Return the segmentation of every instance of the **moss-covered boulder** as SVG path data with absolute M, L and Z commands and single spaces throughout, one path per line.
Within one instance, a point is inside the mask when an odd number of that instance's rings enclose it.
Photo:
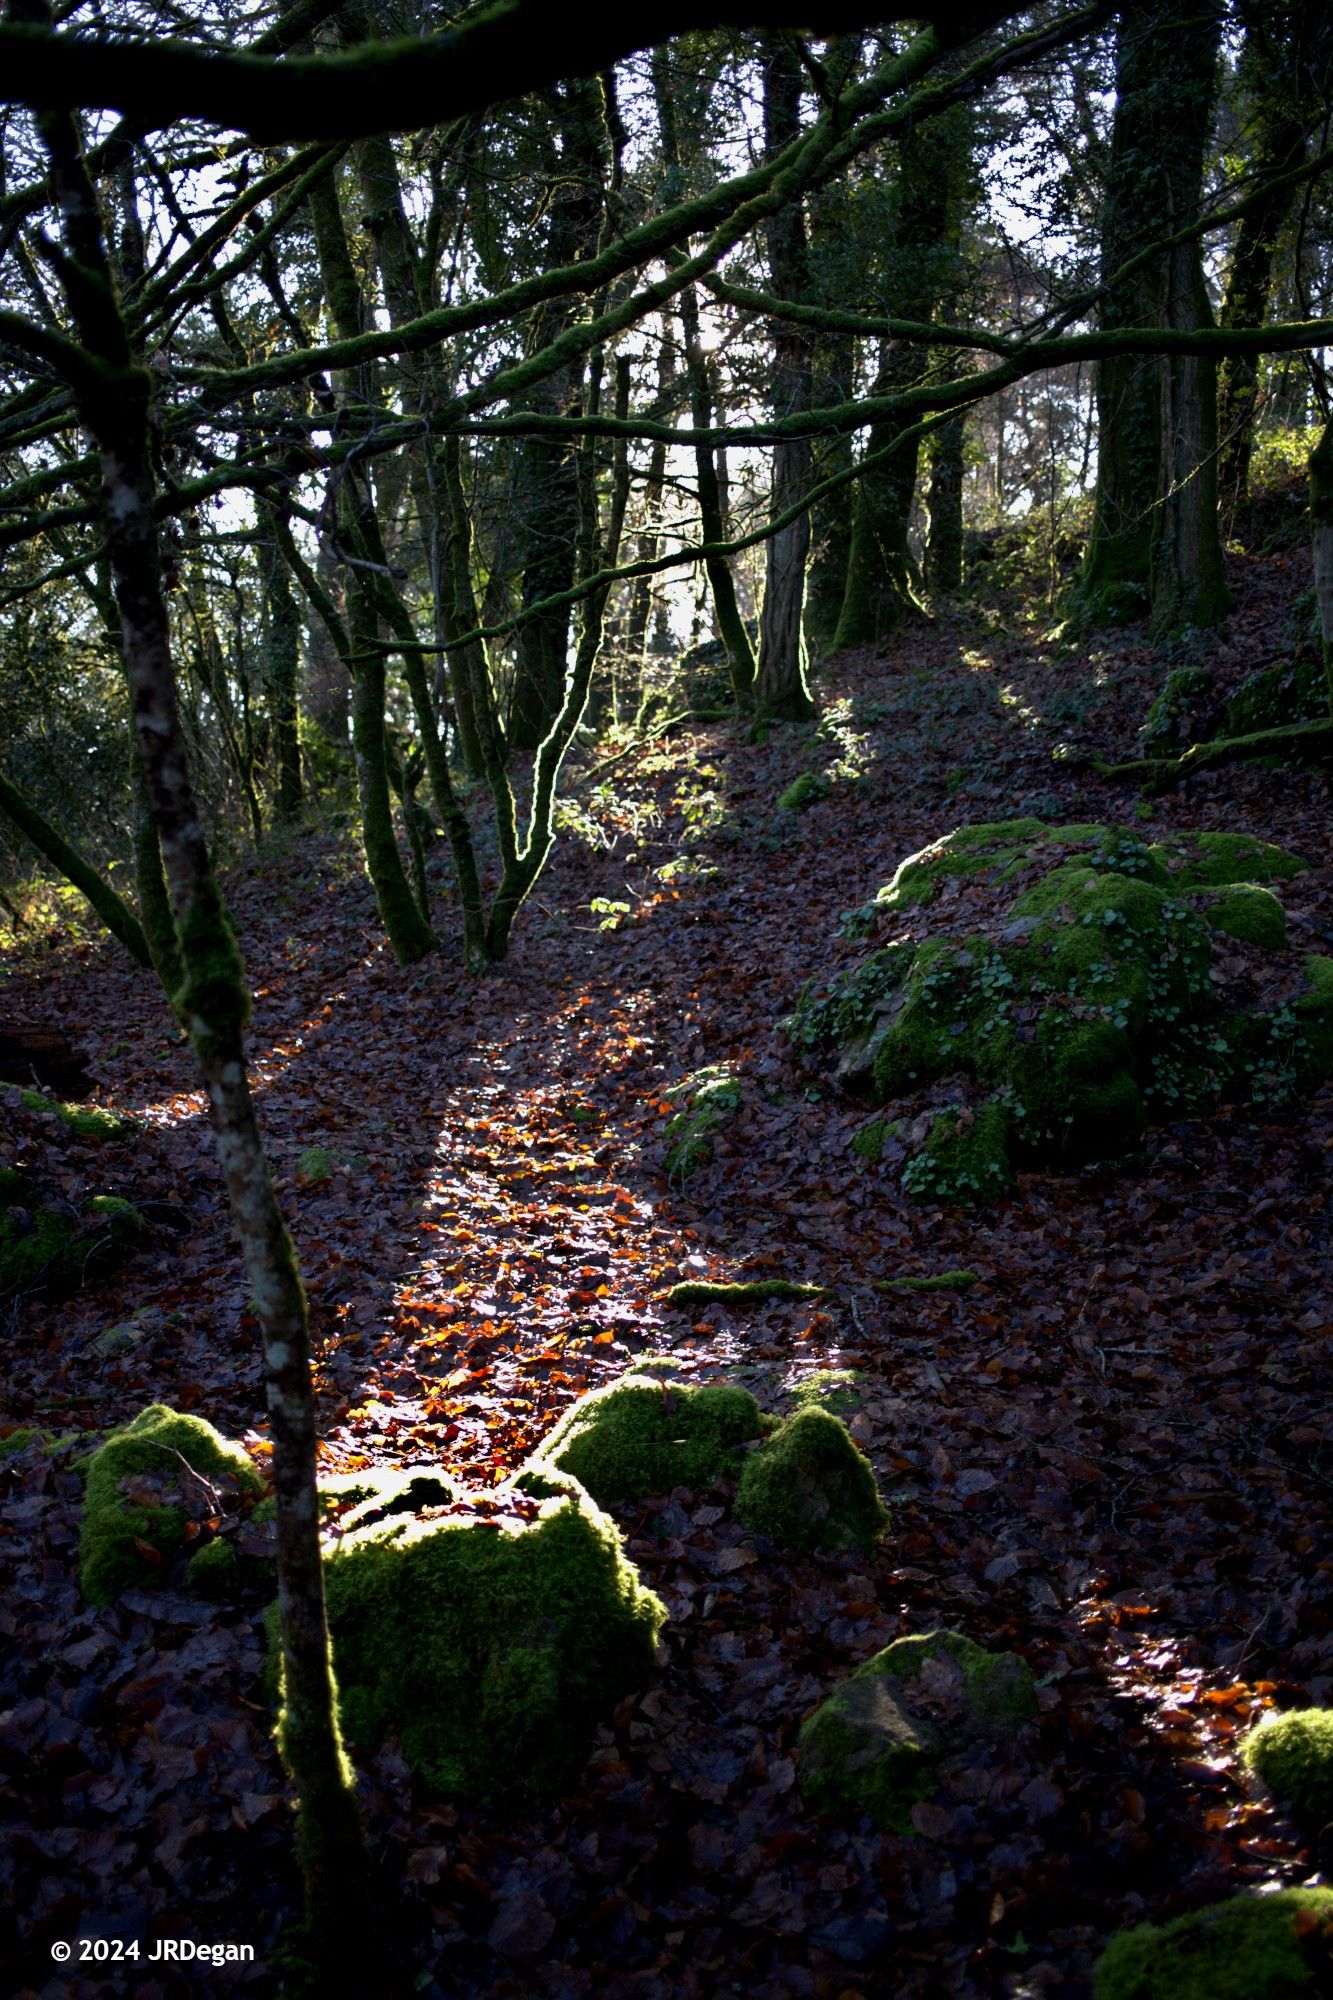
M 1160 1926 L 1147 1923 L 1113 1938 L 1098 1961 L 1094 1978 L 1095 2000 L 1314 2000 L 1333 1991 L 1333 1891 L 1321 1888 L 1295 1888 L 1268 1894 L 1242 1895 Z
M 1295 1817 L 1315 1829 L 1333 1824 L 1333 1710 L 1313 1708 L 1266 1716 L 1242 1743 L 1242 1760 Z
M 798 1408 L 744 1463 L 735 1503 L 736 1517 L 775 1543 L 808 1552 L 857 1548 L 869 1553 L 889 1522 L 872 1469 L 836 1413 L 815 1403 Z
M 40 1290 L 56 1296 L 68 1295 L 126 1258 L 143 1240 L 146 1226 L 132 1203 L 111 1195 L 94 1196 L 79 1203 L 53 1199 L 31 1184 L 27 1175 L 11 1168 L 0 1170 L 0 1297 L 9 1298 Z
M 807 1058 L 831 1064 L 842 1085 L 900 1113 L 865 1127 L 857 1150 L 870 1159 L 894 1149 L 906 1191 L 917 1199 L 969 1204 L 1000 1192 L 1020 1165 L 1071 1166 L 1133 1151 L 1150 1121 L 1198 1113 L 1224 1098 L 1276 1101 L 1310 1087 L 1333 1068 L 1333 961 L 1290 953 L 1278 886 L 1305 868 L 1301 858 L 1249 835 L 1207 831 L 1148 845 L 1133 832 L 1094 823 L 1058 826 L 1030 819 L 963 828 L 906 860 L 875 902 L 843 919 L 853 955 L 828 978 L 808 985 L 785 1029 Z
M 1306 659 L 1294 662 L 1279 662 L 1248 677 L 1226 705 L 1220 735 L 1243 736 L 1267 729 L 1326 719 L 1329 707 L 1328 683 L 1321 660 Z
M 242 1448 L 224 1439 L 206 1420 L 152 1404 L 127 1426 L 109 1436 L 88 1460 L 80 1552 L 80 1581 L 85 1595 L 94 1605 L 110 1604 L 125 1588 L 161 1585 L 165 1572 L 187 1546 L 188 1524 L 214 1515 L 229 1502 L 264 1492 L 263 1480 Z
M 602 1389 L 592 1391 L 574 1403 L 543 1442 L 532 1463 L 574 1477 L 599 1505 L 669 1493 L 675 1486 L 701 1486 L 740 1468 L 740 1447 L 763 1434 L 765 1421 L 752 1394 L 731 1383 L 696 1386 L 631 1373 Z
M 99 1106 L 61 1100 L 31 1088 L 20 1088 L 17 1095 L 26 1111 L 54 1114 L 71 1135 L 79 1139 L 103 1142 L 119 1142 L 133 1138 L 137 1129 L 133 1121 Z
M 1170 671 L 1146 713 L 1139 732 L 1142 755 L 1149 757 L 1170 757 L 1202 736 L 1204 716 L 1213 685 L 1212 676 L 1206 668 L 1180 667 Z
M 802 811 L 826 798 L 831 788 L 829 778 L 822 772 L 807 771 L 802 773 L 778 797 L 778 807 L 790 811 Z
M 884 1829 L 906 1831 L 912 1807 L 934 1790 L 939 1765 L 950 1752 L 976 1739 L 1007 1740 L 1038 1714 L 1033 1674 L 1016 1654 L 989 1652 L 957 1632 L 940 1630 L 899 1639 L 853 1672 L 803 1724 L 798 1738 L 800 1787 L 806 1800 L 821 1811 L 866 1814 Z
M 712 1138 L 734 1117 L 741 1104 L 743 1090 L 740 1078 L 725 1066 L 712 1066 L 694 1073 L 664 1093 L 669 1102 L 680 1106 L 665 1127 L 665 1164 L 669 1175 L 676 1180 L 685 1180 L 712 1158 Z
M 665 1609 L 626 1559 L 617 1529 L 575 1482 L 540 1469 L 526 1483 L 420 1514 L 392 1513 L 342 1535 L 326 1557 L 326 1596 L 344 1733 L 350 1745 L 370 1749 L 393 1733 L 407 1761 L 428 1785 L 445 1796 L 476 1805 L 547 1796 L 576 1775 L 588 1755 L 594 1731 L 622 1698 L 650 1680 Z

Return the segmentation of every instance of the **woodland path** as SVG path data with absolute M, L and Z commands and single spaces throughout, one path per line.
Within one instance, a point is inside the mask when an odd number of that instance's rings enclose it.
M 836 935 L 838 913 L 867 900 L 905 854 L 964 820 L 1037 815 L 1243 829 L 1293 846 L 1315 864 L 1288 899 L 1313 948 L 1331 949 L 1333 862 L 1327 778 L 1247 771 L 1201 777 L 1136 820 L 1137 797 L 1052 762 L 1057 741 L 1123 755 L 1163 664 L 1144 644 L 1115 639 L 1082 656 L 970 620 L 906 640 L 889 661 L 845 655 L 822 686 L 827 734 L 749 745 L 718 724 L 622 759 L 601 789 L 577 786 L 585 837 L 567 833 L 519 928 L 512 963 L 472 985 L 445 958 L 402 972 L 379 943 L 366 884 L 326 843 L 304 842 L 231 890 L 257 1000 L 252 1038 L 265 1127 L 311 1290 L 328 1465 L 443 1459 L 481 1484 L 505 1474 L 575 1395 L 647 1351 L 673 1351 L 697 1374 L 738 1373 L 768 1402 L 818 1366 L 864 1370 L 854 1432 L 881 1474 L 894 1522 L 877 1559 L 766 1559 L 710 1493 L 624 1511 L 632 1555 L 673 1609 L 659 1684 L 617 1715 L 579 1793 L 521 1821 L 413 1801 L 406 1769 L 386 1750 L 364 1773 L 373 1830 L 405 1906 L 405 1950 L 436 1996 L 660 1996 L 1083 1995 L 1099 1941 L 1119 1925 L 1252 1882 L 1306 1880 L 1320 1859 L 1237 1776 L 1232 1747 L 1253 1712 L 1333 1696 L 1333 1401 L 1328 1397 L 1330 1091 L 1281 1121 L 1241 1110 L 1154 1133 L 1145 1171 L 1023 1178 L 1014 1197 L 979 1216 L 906 1209 L 888 1177 L 847 1150 L 858 1116 L 797 1072 L 773 1030 Z M 19 1988 L 50 1997 L 177 1992 L 144 1972 L 51 1978 L 49 1941 L 86 1932 L 252 1939 L 260 1965 L 190 1975 L 192 1993 L 272 1991 L 262 1960 L 294 1897 L 279 1772 L 266 1738 L 254 1618 L 147 1592 L 99 1614 L 79 1605 L 72 1568 L 79 1485 L 67 1452 L 0 1471 L 0 1773 L 19 1832 L 0 1867 L 2 1956 Z M 160 1005 L 102 948 L 15 962 L 6 1000 L 88 1045 L 108 1100 L 153 1128 L 120 1171 L 159 1229 L 157 1245 L 96 1290 L 10 1330 L 9 1418 L 93 1429 L 160 1398 L 261 1436 L 257 1339 L 188 1062 Z M 943 1623 L 1022 1652 L 1045 1680 L 1038 1746 L 967 1769 L 908 1839 L 875 1837 L 802 1811 L 790 1752 L 799 1720 L 836 1678 L 898 1633 Z M 663 1089 L 719 1061 L 747 1076 L 747 1102 L 706 1170 L 681 1190 L 662 1176 Z M 1295 558 L 1239 566 L 1239 603 L 1214 657 L 1236 680 L 1279 642 Z M 779 1275 L 836 1285 L 828 1305 L 671 1312 L 660 1296 L 680 1276 Z M 885 1298 L 874 1280 L 959 1266 L 981 1276 L 970 1294 Z M 98 1363 L 88 1340 L 145 1305 L 168 1317 L 129 1357 Z M 799 815 L 775 803 L 801 769 L 837 766 L 830 796 Z M 300 1169 L 316 1146 L 338 1161 L 329 1180 Z M 593 898 L 630 905 L 608 931 Z

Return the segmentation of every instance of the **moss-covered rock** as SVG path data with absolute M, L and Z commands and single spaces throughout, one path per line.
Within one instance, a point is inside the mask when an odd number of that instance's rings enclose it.
M 1321 720 L 1328 715 L 1328 685 L 1321 660 L 1308 659 L 1295 662 L 1280 662 L 1248 677 L 1226 705 L 1220 735 L 1245 736 L 1266 729 Z
M 806 1404 L 788 1417 L 761 1447 L 747 1455 L 735 1502 L 736 1517 L 775 1543 L 809 1552 L 859 1548 L 869 1553 L 889 1522 L 871 1467 L 838 1416 L 817 1404 Z
M 867 1159 L 884 1153 L 892 1133 L 906 1191 L 917 1199 L 970 1205 L 1003 1190 L 1019 1165 L 1070 1166 L 1132 1152 L 1151 1119 L 1194 1114 L 1225 1097 L 1271 1101 L 1314 1083 L 1333 1067 L 1333 1008 L 1322 959 L 1275 967 L 1264 993 L 1286 994 L 1261 1005 L 1220 978 L 1213 948 L 1219 932 L 1276 955 L 1286 949 L 1285 917 L 1273 888 L 1306 866 L 1299 857 L 1250 835 L 1211 831 L 1149 844 L 1132 831 L 1096 824 L 1055 826 L 1027 819 L 961 829 L 901 864 L 891 883 L 845 933 L 862 948 L 854 962 L 806 989 L 785 1029 L 800 1050 L 833 1062 L 839 1081 L 885 1106 L 924 1096 L 925 1111 L 863 1126 L 855 1148 Z M 943 934 L 932 913 L 947 883 L 968 920 Z M 956 1078 L 967 1087 L 950 1105 L 939 1087 Z
M 865 1813 L 884 1829 L 906 1831 L 912 1806 L 933 1791 L 938 1766 L 949 1751 L 977 1738 L 1006 1740 L 1037 1715 L 1035 1684 L 1028 1666 L 1013 1653 L 992 1654 L 958 1633 L 940 1630 L 899 1639 L 853 1672 L 803 1724 L 798 1738 L 802 1795 L 820 1811 Z
M 1315 2000 L 1333 1990 L 1333 1890 L 1300 1887 L 1269 1894 L 1242 1895 L 1163 1925 L 1144 1924 L 1113 1939 L 1098 1960 L 1094 1980 L 1095 2000 Z
M 85 1500 L 80 1549 L 80 1580 L 85 1596 L 97 1606 L 112 1602 L 125 1588 L 161 1583 L 164 1568 L 184 1548 L 186 1523 L 194 1514 L 213 1511 L 200 1480 L 226 1495 L 261 1494 L 265 1484 L 242 1448 L 224 1439 L 206 1420 L 152 1404 L 127 1426 L 109 1436 L 87 1461 Z
M 1139 732 L 1142 755 L 1150 757 L 1172 756 L 1201 736 L 1203 712 L 1212 688 L 1212 676 L 1205 668 L 1182 667 L 1171 670 L 1146 713 Z
M 115 1196 L 95 1196 L 78 1205 L 45 1199 L 23 1174 L 7 1169 L 0 1177 L 0 1297 L 12 1297 L 39 1290 L 58 1296 L 69 1294 L 116 1265 L 137 1248 L 146 1233 L 142 1217 L 132 1203 Z
M 189 1588 L 205 1596 L 225 1597 L 235 1586 L 240 1565 L 235 1548 L 226 1538 L 215 1536 L 196 1550 L 186 1566 L 186 1582 Z
M 487 1511 L 418 1518 L 396 1513 L 343 1536 L 326 1557 L 326 1596 L 344 1733 L 349 1743 L 371 1749 L 395 1734 L 407 1761 L 429 1786 L 446 1796 L 477 1805 L 548 1795 L 579 1772 L 596 1729 L 624 1696 L 649 1681 L 665 1609 L 626 1560 L 616 1528 L 575 1482 L 541 1468 L 529 1483 L 541 1492 L 501 1489 L 481 1503 Z
M 665 1165 L 671 1177 L 684 1181 L 712 1157 L 712 1138 L 733 1118 L 742 1100 L 743 1089 L 740 1077 L 722 1065 L 699 1070 L 665 1092 L 667 1099 L 681 1107 L 666 1125 L 664 1136 L 666 1141 Z
M 692 1386 L 665 1379 L 657 1380 L 631 1373 L 606 1387 L 590 1392 L 570 1407 L 540 1447 L 532 1463 L 575 1478 L 599 1505 L 668 1493 L 676 1486 L 700 1486 L 739 1468 L 741 1445 L 764 1434 L 764 1422 L 756 1400 L 747 1390 L 731 1384 Z
M 1333 1710 L 1313 1708 L 1265 1717 L 1242 1744 L 1242 1760 L 1297 1818 L 1317 1829 L 1333 1823 Z
M 39 1113 L 53 1113 L 74 1136 L 81 1139 L 113 1142 L 126 1140 L 134 1136 L 136 1128 L 133 1122 L 99 1106 L 62 1101 L 34 1089 L 20 1088 L 17 1094 L 25 1109 Z
M 823 773 L 807 771 L 803 773 L 779 796 L 778 805 L 784 810 L 801 811 L 825 798 L 830 790 L 830 781 Z

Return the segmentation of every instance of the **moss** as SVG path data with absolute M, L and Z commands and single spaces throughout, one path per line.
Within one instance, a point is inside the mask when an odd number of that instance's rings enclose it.
M 1316 1079 L 1333 1074 L 1333 958 L 1311 953 L 1304 958 L 1305 989 L 1295 1002 L 1293 1010 L 1308 1051 L 1310 1075 Z
M 826 1408 L 809 1404 L 790 1415 L 762 1446 L 747 1457 L 736 1496 L 735 1516 L 775 1543 L 809 1552 L 857 1547 L 869 1553 L 889 1522 L 871 1467 L 838 1417 Z
M 898 1640 L 854 1671 L 803 1724 L 799 1736 L 801 1790 L 810 1803 L 823 1811 L 865 1813 L 886 1830 L 908 1831 L 911 1807 L 934 1789 L 938 1764 L 950 1749 L 976 1737 L 1006 1739 L 1037 1715 L 1035 1685 L 1027 1665 L 1012 1653 L 991 1654 L 957 1632 L 935 1631 Z M 916 1690 L 928 1661 L 952 1660 L 962 1672 L 948 1710 L 932 1690 L 929 1716 Z
M 214 1483 L 226 1482 L 243 1492 L 262 1494 L 264 1483 L 243 1450 L 223 1439 L 206 1420 L 174 1411 L 163 1405 L 150 1405 L 127 1427 L 112 1434 L 89 1458 L 80 1549 L 80 1581 L 86 1597 L 95 1605 L 107 1605 L 125 1589 L 160 1577 L 160 1566 L 143 1553 L 142 1543 L 169 1561 L 183 1545 L 186 1512 L 162 1496 L 182 1490 L 182 1458 L 193 1472 Z M 141 1475 L 155 1475 L 162 1483 L 157 1494 L 146 1488 L 141 1496 L 126 1494 L 120 1482 Z
M 1254 884 L 1239 884 L 1219 892 L 1214 897 L 1200 903 L 1201 912 L 1214 930 L 1221 931 L 1237 940 L 1270 950 L 1283 950 L 1288 942 L 1285 913 L 1277 897 L 1269 890 Z
M 923 1147 L 908 1161 L 902 1176 L 903 1189 L 918 1201 L 966 1207 L 995 1197 L 1014 1179 L 1008 1150 L 1011 1127 L 1010 1109 L 998 1099 L 989 1100 L 974 1111 L 951 1110 L 935 1117 Z
M 1325 719 L 1328 709 L 1328 687 L 1321 661 L 1281 662 L 1248 677 L 1225 706 L 1223 732 L 1228 736 L 1244 736 L 1266 729 Z
M 19 1454 L 43 1439 L 43 1433 L 39 1430 L 29 1427 L 19 1427 L 0 1438 L 0 1460 Z
M 900 1100 L 956 1075 L 977 1087 L 968 1110 L 943 1111 L 913 1131 L 902 1186 L 914 1198 L 952 1203 L 982 1201 L 1008 1184 L 1019 1164 L 1069 1167 L 1134 1151 L 1150 1118 L 1193 1115 L 1227 1096 L 1272 1101 L 1333 1067 L 1326 989 L 1314 975 L 1296 1006 L 1251 1014 L 1225 1005 L 1210 963 L 1216 929 L 1225 927 L 1265 948 L 1281 948 L 1282 906 L 1264 883 L 1286 880 L 1305 866 L 1298 856 L 1244 834 L 1186 834 L 1149 846 L 1134 832 L 1089 822 L 1058 828 L 1021 820 L 959 830 L 899 870 L 885 895 L 925 901 L 941 870 L 986 871 L 992 910 L 971 899 L 987 929 L 893 944 L 892 979 L 885 978 L 886 950 L 856 921 L 868 955 L 821 988 L 807 987 L 790 1026 L 799 1045 L 836 1052 L 838 1080 L 851 1089 L 868 1086 L 880 1104 Z M 853 1143 L 864 1158 L 883 1154 L 889 1121 L 873 1121 Z
M 859 1384 L 863 1378 L 859 1370 L 823 1368 L 815 1371 L 790 1388 L 790 1400 L 799 1407 L 814 1405 L 841 1417 L 858 1410 L 862 1400 Z
M 410 1766 L 436 1791 L 476 1806 L 547 1795 L 578 1773 L 595 1730 L 622 1697 L 649 1681 L 665 1609 L 626 1560 L 615 1527 L 573 1483 L 548 1474 L 544 1483 L 559 1488 L 538 1504 L 511 1491 L 516 1515 L 424 1521 L 397 1516 L 344 1538 L 326 1559 L 326 1596 L 344 1731 L 349 1742 L 371 1749 L 394 1733 Z
M 26 1109 L 39 1113 L 54 1113 L 75 1137 L 96 1141 L 120 1141 L 132 1137 L 137 1129 L 134 1123 L 101 1107 L 57 1100 L 39 1091 L 25 1088 L 18 1091 L 20 1100 Z
M 765 1279 L 732 1283 L 716 1283 L 701 1281 L 685 1281 L 670 1288 L 665 1298 L 666 1305 L 680 1307 L 716 1303 L 732 1307 L 781 1301 L 807 1300 L 827 1297 L 827 1289 L 818 1285 L 799 1283 L 783 1279 Z
M 780 795 L 777 804 L 784 810 L 801 811 L 827 797 L 831 783 L 823 773 L 804 772 Z
M 145 1234 L 143 1220 L 133 1204 L 115 1196 L 96 1196 L 84 1203 L 81 1213 L 69 1208 L 29 1204 L 27 1184 L 0 1191 L 0 1296 L 14 1296 L 41 1290 L 58 1297 L 72 1292 L 117 1264 L 137 1246 Z
M 1138 733 L 1143 755 L 1150 757 L 1170 756 L 1202 733 L 1198 725 L 1197 716 L 1212 687 L 1212 676 L 1206 669 L 1184 667 L 1171 670 L 1148 710 Z
M 934 1274 L 902 1277 L 875 1282 L 875 1289 L 890 1293 L 927 1293 L 944 1291 L 965 1292 L 980 1281 L 978 1275 L 968 1270 L 953 1269 Z
M 198 1548 L 186 1566 L 186 1581 L 189 1588 L 203 1595 L 217 1597 L 226 1596 L 235 1586 L 239 1564 L 235 1548 L 224 1538 L 214 1537 Z
M 891 1137 L 895 1135 L 898 1129 L 897 1121 L 877 1119 L 859 1128 L 852 1138 L 851 1148 L 859 1157 L 872 1163 L 877 1163 L 882 1159 L 886 1145 Z
M 664 1134 L 667 1144 L 665 1163 L 669 1174 L 683 1181 L 712 1157 L 712 1137 L 733 1118 L 742 1101 L 741 1079 L 725 1067 L 715 1066 L 694 1073 L 665 1093 L 670 1100 L 684 1099 L 683 1108 L 668 1122 Z
M 308 1186 L 328 1181 L 333 1177 L 337 1163 L 334 1155 L 326 1148 L 316 1146 L 307 1148 L 299 1155 L 296 1165 L 297 1177 Z
M 1244 1762 L 1297 1818 L 1321 1829 L 1333 1820 L 1333 1709 L 1304 1709 L 1267 1717 L 1249 1734 L 1241 1748 Z
M 1333 1973 L 1333 1889 L 1297 1888 L 1272 1893 L 1239 1896 L 1160 1926 L 1146 1923 L 1113 1939 L 1100 1957 L 1094 1974 L 1094 2000 L 1307 2000 L 1328 1994 Z
M 740 1446 L 763 1433 L 763 1420 L 753 1395 L 738 1386 L 723 1384 L 693 1387 L 631 1375 L 582 1397 L 564 1415 L 535 1454 L 533 1463 L 559 1471 L 577 1480 L 599 1505 L 665 1494 L 677 1486 L 701 1486 L 738 1468 Z

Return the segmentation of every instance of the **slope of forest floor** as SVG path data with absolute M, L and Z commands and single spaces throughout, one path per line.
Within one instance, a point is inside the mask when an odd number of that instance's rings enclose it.
M 606 1728 L 580 1790 L 527 1817 L 466 1812 L 419 1797 L 392 1745 L 362 1771 L 375 1852 L 399 1896 L 401 1948 L 426 1995 L 690 2000 L 690 1996 L 1082 1995 L 1107 1934 L 1248 1885 L 1309 1880 L 1322 1860 L 1239 1773 L 1234 1745 L 1256 1713 L 1333 1696 L 1333 1403 L 1328 1396 L 1330 1091 L 1281 1118 L 1242 1108 L 1151 1133 L 1146 1166 L 1022 1179 L 1013 1195 L 977 1215 L 906 1207 L 888 1172 L 849 1152 L 855 1110 L 811 1086 L 773 1030 L 836 938 L 839 913 L 867 901 L 905 855 L 962 822 L 1020 815 L 1253 831 L 1310 859 L 1288 902 L 1314 948 L 1330 950 L 1333 879 L 1327 776 L 1243 768 L 1202 776 L 1152 805 L 1052 757 L 1058 744 L 1124 756 L 1165 663 L 1136 633 L 1075 650 L 1009 631 L 1000 615 L 942 621 L 878 657 L 842 656 L 819 682 L 824 734 L 781 730 L 755 745 L 722 723 L 673 734 L 571 785 L 578 810 L 520 923 L 510 963 L 473 984 L 443 955 L 404 972 L 382 946 L 367 885 L 345 848 L 310 834 L 230 886 L 256 999 L 252 1044 L 265 1130 L 310 1287 L 327 1466 L 444 1462 L 483 1485 L 513 1469 L 572 1397 L 647 1352 L 676 1354 L 694 1379 L 739 1375 L 770 1407 L 818 1367 L 863 1370 L 853 1432 L 876 1465 L 893 1521 L 876 1559 L 773 1556 L 729 1517 L 725 1491 L 676 1494 L 619 1512 L 635 1562 L 671 1608 L 660 1679 Z M 51 1965 L 51 1942 L 79 1935 L 253 1942 L 255 1966 L 189 1969 L 191 1992 L 273 1992 L 267 1957 L 297 1901 L 283 1779 L 269 1740 L 258 1617 L 167 1593 L 136 1592 L 101 1613 L 82 1605 L 74 1578 L 80 1489 L 73 1444 L 0 1464 L 0 1760 L 5 1826 L 0 1954 L 9 1987 L 55 1999 L 183 1991 L 184 1972 Z M 160 1002 L 111 950 L 63 941 L 10 958 L 4 1011 L 64 1028 L 92 1056 L 105 1101 L 147 1127 L 113 1169 L 154 1224 L 154 1244 L 100 1286 L 9 1327 L 3 1423 L 91 1431 L 164 1399 L 257 1444 L 264 1436 L 257 1335 L 189 1060 Z M 844 1673 L 898 1634 L 942 1624 L 1025 1655 L 1042 1681 L 1038 1740 L 962 1770 L 908 1839 L 817 1816 L 801 1807 L 792 1752 L 799 1721 Z M 745 1105 L 696 1179 L 672 1187 L 663 1172 L 664 1089 L 714 1062 L 746 1077 Z M 1303 564 L 1283 556 L 1235 563 L 1238 607 L 1207 656 L 1229 683 L 1282 647 Z M 678 1278 L 772 1275 L 834 1286 L 825 1303 L 674 1311 L 662 1295 Z M 874 1281 L 963 1265 L 981 1278 L 970 1292 L 887 1297 Z M 162 1314 L 132 1353 L 99 1360 L 93 1337 L 145 1306 Z M 829 792 L 803 813 L 777 803 L 801 771 L 824 773 Z

